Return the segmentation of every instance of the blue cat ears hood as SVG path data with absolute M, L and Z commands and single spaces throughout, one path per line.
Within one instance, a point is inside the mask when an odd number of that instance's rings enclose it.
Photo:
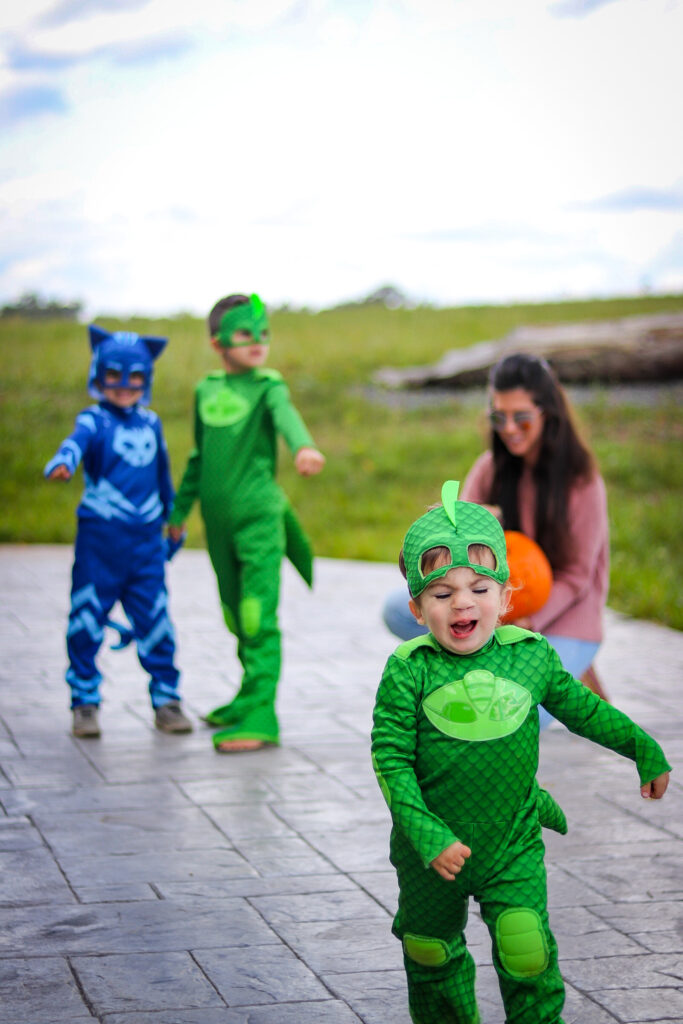
M 141 400 L 146 405 L 150 400 L 153 375 L 153 364 L 166 346 L 168 339 L 162 337 L 142 336 L 134 332 L 119 331 L 111 332 L 93 323 L 89 328 L 89 338 L 92 355 L 88 379 L 88 391 L 94 397 L 100 399 L 104 396 L 102 387 L 106 370 L 116 370 L 120 375 L 120 387 L 129 387 L 130 373 L 143 374 L 144 384 Z

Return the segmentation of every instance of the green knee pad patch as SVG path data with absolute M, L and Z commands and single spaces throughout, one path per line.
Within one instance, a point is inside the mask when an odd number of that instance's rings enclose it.
M 450 958 L 450 951 L 447 943 L 440 939 L 406 933 L 403 937 L 403 948 L 406 955 L 412 960 L 421 966 L 434 967 L 443 966 Z
M 518 978 L 538 976 L 548 967 L 549 956 L 546 938 L 540 917 L 536 911 L 528 908 L 510 908 L 501 914 L 496 923 L 496 940 L 502 968 L 510 975 Z
M 251 639 L 258 634 L 261 623 L 261 602 L 258 598 L 248 597 L 242 600 L 239 606 L 240 622 L 243 634 Z

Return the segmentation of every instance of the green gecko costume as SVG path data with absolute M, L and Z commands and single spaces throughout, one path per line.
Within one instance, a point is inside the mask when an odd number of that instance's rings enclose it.
M 399 904 L 392 931 L 403 943 L 411 1017 L 415 1024 L 479 1024 L 474 987 L 475 968 L 464 937 L 469 896 L 477 901 L 492 938 L 493 959 L 509 1024 L 561 1024 L 564 988 L 557 961 L 557 947 L 548 922 L 542 824 L 564 833 L 567 825 L 559 805 L 536 783 L 539 745 L 538 704 L 542 704 L 570 730 L 636 761 L 642 786 L 670 769 L 658 744 L 625 715 L 599 698 L 565 671 L 556 653 L 542 636 L 510 625 L 499 627 L 482 649 L 462 656 L 443 649 L 431 634 L 401 644 L 388 660 L 377 695 L 372 736 L 373 765 L 393 819 L 390 856 L 399 876 Z M 443 506 L 427 512 L 407 531 L 403 551 L 412 596 L 456 566 L 466 566 L 503 584 L 508 578 L 504 537 L 498 521 L 481 506 L 457 501 L 458 483 L 449 481 L 442 491 Z M 445 881 L 429 864 L 440 852 L 458 840 L 473 851 L 454 881 Z M 423 577 L 420 568 L 423 552 L 441 544 L 450 549 L 452 562 Z M 484 542 L 495 553 L 495 570 L 469 561 L 468 545 Z
M 223 727 L 213 737 L 215 747 L 225 740 L 254 739 L 276 744 L 280 735 L 274 701 L 281 664 L 281 641 L 277 618 L 281 562 L 285 553 L 308 584 L 312 584 L 313 550 L 282 490 L 275 481 L 278 433 L 282 435 L 292 452 L 315 445 L 299 413 L 291 403 L 288 389 L 278 371 L 259 368 L 240 373 L 212 372 L 197 384 L 195 395 L 194 449 L 190 455 L 168 524 L 181 525 L 198 496 L 206 532 L 208 552 L 216 574 L 225 622 L 238 639 L 238 656 L 243 668 L 242 686 L 233 700 L 206 715 L 207 723 Z M 230 309 L 222 316 L 218 337 L 222 345 L 229 346 L 235 330 L 248 330 L 257 344 L 269 325 L 265 308 L 256 295 L 247 303 Z

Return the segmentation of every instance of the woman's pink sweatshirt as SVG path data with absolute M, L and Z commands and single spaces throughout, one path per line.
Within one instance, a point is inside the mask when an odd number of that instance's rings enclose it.
M 569 563 L 555 574 L 550 596 L 543 608 L 531 618 L 533 631 L 572 637 L 595 642 L 602 641 L 602 613 L 607 597 L 609 578 L 609 538 L 606 493 L 603 478 L 597 473 L 590 481 L 574 486 L 569 495 L 568 521 L 573 555 Z M 460 495 L 461 499 L 481 504 L 488 503 L 494 469 L 492 453 L 488 450 L 478 458 L 467 476 Z M 525 466 L 520 479 L 518 492 L 521 531 L 535 540 L 535 512 L 536 488 L 531 469 Z

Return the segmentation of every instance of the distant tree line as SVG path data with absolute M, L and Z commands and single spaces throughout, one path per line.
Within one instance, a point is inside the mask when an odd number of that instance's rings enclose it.
M 16 302 L 4 305 L 0 310 L 0 316 L 5 317 L 18 316 L 30 319 L 57 319 L 76 320 L 82 308 L 82 303 L 78 302 L 65 303 L 55 300 L 47 300 L 35 293 L 31 292 L 23 295 Z
M 378 288 L 362 298 L 341 303 L 333 309 L 344 309 L 361 306 L 383 306 L 388 309 L 409 308 L 415 305 L 409 297 L 396 286 L 388 284 Z
M 368 306 L 382 306 L 390 310 L 402 308 L 415 308 L 415 302 L 396 286 L 388 284 L 374 290 L 362 298 L 343 301 L 328 308 L 332 310 L 344 310 Z M 274 313 L 309 312 L 308 307 L 297 307 L 287 302 L 277 306 L 268 308 Z

